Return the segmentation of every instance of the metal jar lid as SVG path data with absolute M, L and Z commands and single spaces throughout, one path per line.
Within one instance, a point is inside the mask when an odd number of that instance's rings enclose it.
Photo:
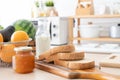
M 25 46 L 23 47 L 17 47 L 13 49 L 16 51 L 32 51 L 32 47 Z

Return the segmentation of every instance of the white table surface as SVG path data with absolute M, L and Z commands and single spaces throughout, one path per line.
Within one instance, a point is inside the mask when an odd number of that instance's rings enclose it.
M 38 69 L 34 69 L 34 72 L 27 74 L 19 74 L 15 72 L 14 71 L 12 68 L 1 68 L 0 66 L 0 80 L 70 80 L 65 78 L 49 73 Z M 93 54 L 89 53 L 86 53 L 85 56 L 86 58 L 90 58 L 95 59 L 96 65 L 98 65 L 99 60 L 100 60 L 105 57 L 109 55 L 109 54 L 92 53 Z M 111 73 L 112 74 L 119 75 L 120 77 L 120 68 L 102 68 L 101 70 L 104 72 Z M 80 78 L 79 80 L 81 80 Z

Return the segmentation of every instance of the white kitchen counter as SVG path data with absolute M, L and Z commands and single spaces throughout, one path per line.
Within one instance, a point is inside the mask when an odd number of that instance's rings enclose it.
M 68 80 L 59 76 L 57 76 L 55 75 L 41 70 L 35 69 L 34 72 L 27 74 L 19 74 L 15 72 L 10 68 L 0 68 L 0 80 L 57 80 L 55 79 L 60 80 Z
M 34 69 L 34 72 L 27 74 L 19 74 L 15 72 L 14 72 L 12 68 L 1 68 L 0 66 L 0 80 L 70 80 L 65 78 L 49 73 L 38 69 Z M 94 59 L 95 59 L 96 63 L 97 66 L 99 61 L 100 60 L 110 54 L 102 54 L 94 53 L 92 54 L 88 53 L 85 55 L 88 59 L 88 57 Z M 120 77 L 120 68 L 102 68 L 103 73 L 104 72 L 107 72 L 113 74 L 119 75 Z

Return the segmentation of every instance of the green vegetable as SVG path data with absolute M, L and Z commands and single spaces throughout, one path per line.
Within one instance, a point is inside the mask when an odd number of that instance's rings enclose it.
M 12 25 L 9 26 L 2 30 L 0 30 L 0 32 L 3 36 L 4 42 L 6 42 L 10 41 L 11 37 L 11 36 L 15 30 L 14 26 L 10 26 Z
M 31 23 L 33 22 L 25 19 L 19 19 L 21 20 L 17 20 L 13 25 L 15 27 L 15 31 L 22 30 L 26 32 L 27 32 L 27 33 L 31 39 L 32 38 L 34 41 L 35 37 L 36 29 L 33 23 Z
M 45 5 L 49 7 L 53 7 L 54 6 L 54 2 L 51 0 L 49 0 L 45 2 Z
M 4 29 L 0 24 L 0 30 Z

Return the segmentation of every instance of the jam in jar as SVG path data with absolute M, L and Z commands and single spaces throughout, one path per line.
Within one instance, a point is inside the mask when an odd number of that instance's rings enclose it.
M 13 62 L 12 60 L 13 66 L 13 68 L 16 72 L 21 73 L 26 73 L 33 72 L 35 65 L 35 57 L 33 53 L 32 52 L 32 47 L 16 47 L 14 50 L 16 51 L 16 55 L 14 56 L 13 57 Z

